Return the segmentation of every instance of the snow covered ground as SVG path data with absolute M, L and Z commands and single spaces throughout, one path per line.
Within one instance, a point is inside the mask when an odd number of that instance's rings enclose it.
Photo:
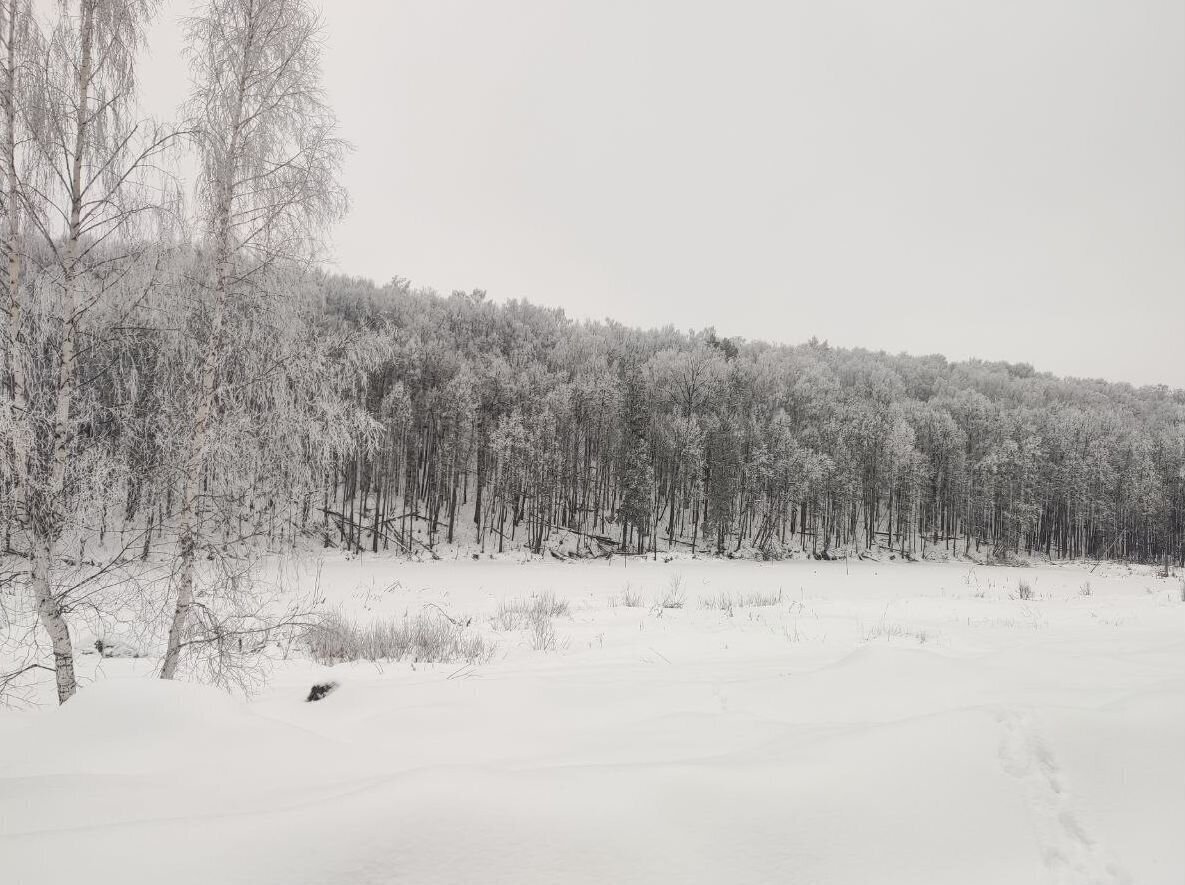
M 458 561 L 417 564 L 365 557 L 325 561 L 318 583 L 327 607 L 361 620 L 443 610 L 498 646 L 490 662 L 478 665 L 349 664 L 326 668 L 294 654 L 277 664 L 267 687 L 247 702 L 207 687 L 142 679 L 152 661 L 87 657 L 88 685 L 64 707 L 0 711 L 0 882 L 15 883 L 450 883 L 457 882 L 1134 883 L 1185 882 L 1185 613 L 1180 580 L 1117 566 L 1010 569 L 935 563 L 677 561 L 673 563 Z M 493 616 L 505 600 L 550 591 L 570 605 L 543 651 L 531 627 L 503 631 Z M 341 687 L 319 703 L 304 702 L 311 683 L 330 677 Z M 308 563 L 296 570 L 309 588 L 318 570 Z M 1032 599 L 1018 599 L 1018 580 L 1030 583 Z M 681 609 L 655 603 L 682 596 Z

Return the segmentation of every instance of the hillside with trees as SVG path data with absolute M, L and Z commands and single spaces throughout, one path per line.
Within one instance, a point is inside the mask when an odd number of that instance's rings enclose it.
M 318 269 L 329 227 L 347 208 L 337 173 L 346 151 L 320 86 L 319 20 L 301 0 L 214 0 L 185 26 L 193 89 L 175 124 L 144 119 L 138 109 L 135 63 L 156 4 L 145 0 L 78 0 L 45 29 L 28 2 L 5 0 L 0 9 L 0 235 L 7 267 L 0 344 L 0 514 L 6 582 L 20 583 L 53 647 L 61 699 L 74 692 L 69 615 L 92 602 L 89 588 L 137 562 L 160 565 L 169 641 L 162 672 L 171 677 L 200 617 L 219 638 L 229 634 L 213 607 L 195 605 L 203 562 L 233 564 L 242 553 L 314 547 L 426 557 L 519 551 L 564 557 L 685 552 L 713 556 L 1100 558 L 1185 564 L 1185 391 L 1051 377 L 1028 366 L 845 350 L 817 342 L 791 346 L 727 339 L 711 331 L 635 330 L 613 322 L 574 322 L 561 312 L 516 301 L 496 303 L 479 291 L 442 296 L 396 280 L 384 286 Z M 186 156 L 199 170 L 193 188 L 180 181 Z
M 494 305 L 480 291 L 443 297 L 396 282 L 383 288 L 335 276 L 323 279 L 325 321 L 337 334 L 379 337 L 385 354 L 356 379 L 347 396 L 373 423 L 365 445 L 333 461 L 321 508 L 331 516 L 325 542 L 361 549 L 414 552 L 421 541 L 430 548 L 465 536 L 485 551 L 521 547 L 540 553 L 568 532 L 585 539 L 583 550 L 665 551 L 676 548 L 718 556 L 751 551 L 767 558 L 802 552 L 822 557 L 878 550 L 910 558 L 933 555 L 1093 557 L 1181 561 L 1185 508 L 1185 391 L 1051 377 L 1025 364 L 966 362 L 834 348 L 820 342 L 786 346 L 720 339 L 713 331 L 633 330 L 614 323 L 574 323 L 561 312 L 518 302 Z

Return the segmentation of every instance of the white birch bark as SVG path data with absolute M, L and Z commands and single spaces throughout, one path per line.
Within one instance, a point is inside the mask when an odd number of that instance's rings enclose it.
M 89 113 L 89 98 L 92 82 L 94 16 L 96 1 L 81 3 L 79 31 L 80 59 L 75 84 L 77 88 L 74 125 L 74 142 L 69 181 L 69 216 L 63 273 L 63 291 L 61 303 L 62 332 L 58 354 L 58 374 L 52 425 L 52 452 L 47 486 L 44 490 L 41 511 L 33 516 L 33 564 L 31 580 L 39 618 L 50 639 L 54 656 L 57 693 L 60 704 L 69 699 L 77 689 L 69 629 L 50 582 L 52 562 L 60 530 L 61 511 L 65 505 L 65 478 L 76 370 L 77 302 L 79 244 L 83 197 L 83 165 Z
M 335 179 L 344 144 L 333 135 L 335 122 L 321 95 L 318 38 L 321 24 L 306 0 L 213 0 L 202 15 L 188 21 L 191 64 L 196 86 L 190 101 L 191 126 L 201 159 L 200 202 L 209 239 L 209 287 L 213 298 L 210 329 L 203 347 L 197 399 L 184 473 L 179 527 L 176 599 L 160 676 L 175 679 L 191 623 L 200 522 L 198 489 L 209 467 L 209 439 L 218 401 L 218 371 L 229 347 L 226 321 L 229 298 L 242 295 L 261 296 L 272 265 L 306 260 L 320 228 L 344 209 L 344 196 Z
M 21 406 L 35 430 L 31 435 L 49 439 L 29 455 L 30 470 L 23 477 L 31 562 L 31 590 L 38 616 L 53 649 L 59 702 L 67 700 L 76 690 L 72 645 L 65 613 L 69 601 L 54 587 L 53 574 L 58 544 L 78 499 L 78 476 L 71 480 L 71 462 L 77 447 L 79 344 L 83 322 L 95 303 L 91 253 L 101 243 L 108 264 L 119 240 L 131 241 L 130 226 L 151 209 L 159 191 L 140 187 L 144 178 L 155 174 L 155 156 L 166 141 L 157 130 L 142 139 L 140 122 L 134 119 L 134 58 L 157 0 L 78 0 L 77 4 L 63 4 L 52 36 L 39 59 L 37 88 L 28 100 L 37 120 L 30 135 L 46 178 L 36 191 L 41 204 L 34 212 L 28 199 L 6 200 L 11 234 L 13 207 L 25 207 L 27 229 L 16 234 L 40 237 L 52 261 L 46 278 L 57 283 L 59 298 L 52 328 L 36 346 L 52 350 L 54 372 L 42 388 L 32 392 L 22 376 L 15 379 Z M 8 303 L 19 303 L 21 290 L 19 250 L 9 250 Z M 10 153 L 11 140 L 5 146 L 7 168 L 16 169 Z M 15 171 L 7 183 L 14 190 Z

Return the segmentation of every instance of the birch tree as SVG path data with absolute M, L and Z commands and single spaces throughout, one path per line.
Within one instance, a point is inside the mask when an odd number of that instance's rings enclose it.
M 203 14 L 186 21 L 187 43 L 194 87 L 186 113 L 199 157 L 198 205 L 204 234 L 205 283 L 211 301 L 197 386 L 198 396 L 181 480 L 176 601 L 160 676 L 171 680 L 177 673 L 194 603 L 196 555 L 199 544 L 199 488 L 208 465 L 212 422 L 220 397 L 220 373 L 234 344 L 227 325 L 230 300 L 268 298 L 278 267 L 286 271 L 317 256 L 323 229 L 345 210 L 345 195 L 336 178 L 346 145 L 335 134 L 336 124 L 320 85 L 320 20 L 306 0 L 211 0 Z
M 24 389 L 25 416 L 33 442 L 24 479 L 23 509 L 30 537 L 31 587 L 38 614 L 53 649 L 58 699 L 64 703 L 76 690 L 72 645 L 61 593 L 55 590 L 52 575 L 57 545 L 87 492 L 89 464 L 78 456 L 80 417 L 79 361 L 88 317 L 124 283 L 134 255 L 142 249 L 144 224 L 161 205 L 162 184 L 157 159 L 169 140 L 167 131 L 136 118 L 135 60 L 158 0 L 80 0 L 62 3 L 45 51 L 40 54 L 33 86 L 25 96 L 33 144 L 44 178 L 22 181 L 27 237 L 39 240 L 40 265 L 31 306 L 36 307 L 37 351 L 48 356 L 42 375 Z M 20 290 L 20 268 L 9 251 L 9 291 Z
M 0 243 L 5 269 L 3 302 L 0 306 L 0 348 L 0 440 L 4 442 L 0 456 L 0 480 L 3 484 L 6 530 L 16 518 L 17 497 L 27 481 L 25 457 L 28 441 L 25 368 L 20 351 L 23 342 L 24 298 L 22 283 L 22 258 L 25 250 L 23 218 L 26 191 L 21 179 L 31 174 L 27 161 L 29 152 L 28 122 L 23 108 L 27 105 L 31 68 L 41 41 L 28 0 L 3 0 L 0 10 L 0 118 L 4 127 L 0 139 L 0 223 L 3 227 L 3 237 Z

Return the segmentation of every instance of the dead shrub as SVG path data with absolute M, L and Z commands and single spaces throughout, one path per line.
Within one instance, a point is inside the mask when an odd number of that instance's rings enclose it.
M 378 620 L 363 624 L 348 619 L 339 612 L 330 612 L 318 618 L 304 630 L 303 639 L 313 659 L 319 663 L 330 665 L 352 661 L 410 660 L 416 663 L 445 663 L 464 662 L 474 664 L 489 661 L 495 649 L 479 635 L 459 623 L 441 615 L 419 615 L 400 619 Z

